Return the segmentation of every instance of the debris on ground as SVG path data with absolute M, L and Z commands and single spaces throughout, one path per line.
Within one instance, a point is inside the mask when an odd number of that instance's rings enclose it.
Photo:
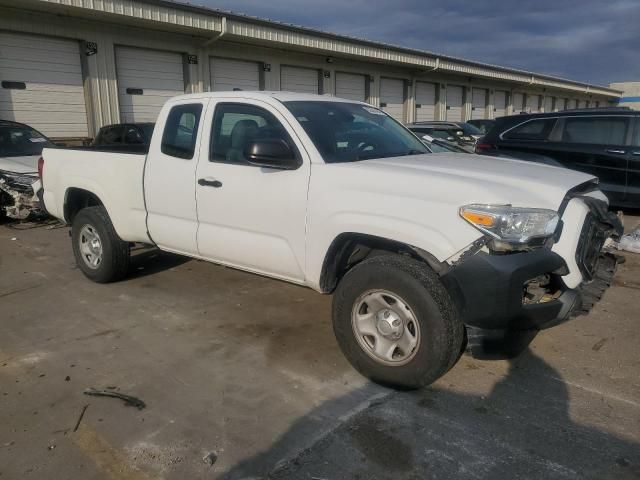
M 81 412 L 74 427 L 73 432 L 76 432 L 78 429 L 86 411 L 89 406 L 88 404 L 86 405 L 85 405 L 81 411 Z
M 635 253 L 640 253 L 640 225 L 633 230 L 633 231 L 628 234 L 623 235 L 617 245 L 618 250 L 623 250 Z
M 95 396 L 100 396 L 116 398 L 123 400 L 126 406 L 131 406 L 135 407 L 139 410 L 143 410 L 146 406 L 145 402 L 133 396 L 128 395 L 117 392 L 111 389 L 101 390 L 96 389 L 92 388 L 88 388 L 82 392 L 86 395 Z
M 203 457 L 203 461 L 210 466 L 213 466 L 216 462 L 218 458 L 218 455 L 214 452 L 210 452 Z

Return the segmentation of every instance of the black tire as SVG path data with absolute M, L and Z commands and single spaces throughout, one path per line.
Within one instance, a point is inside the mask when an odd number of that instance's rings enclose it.
M 464 326 L 459 318 L 456 307 L 436 274 L 426 264 L 404 256 L 390 254 L 366 259 L 354 267 L 341 279 L 333 297 L 333 329 L 340 347 L 351 364 L 363 375 L 380 384 L 402 389 L 414 389 L 423 387 L 432 383 L 450 370 L 460 357 L 464 341 Z M 388 365 L 378 361 L 367 354 L 357 339 L 352 326 L 352 312 L 360 296 L 371 290 L 385 290 L 403 298 L 419 325 L 421 334 L 412 358 L 404 365 Z
M 128 243 L 120 239 L 115 230 L 105 208 L 101 206 L 94 206 L 82 209 L 73 220 L 72 229 L 72 246 L 77 265 L 87 278 L 98 283 L 106 283 L 118 281 L 127 275 L 130 262 L 130 248 Z M 88 226 L 96 231 L 99 237 L 102 249 L 102 261 L 94 268 L 89 266 L 80 250 L 80 236 L 84 226 Z

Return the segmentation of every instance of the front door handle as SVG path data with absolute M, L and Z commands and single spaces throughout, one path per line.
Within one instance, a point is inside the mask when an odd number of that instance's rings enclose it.
M 216 188 L 220 188 L 222 186 L 222 182 L 221 182 L 217 180 L 209 180 L 205 178 L 200 178 L 198 181 L 198 185 L 203 186 L 207 186 Z
M 625 150 L 615 149 L 609 149 L 605 150 L 605 152 L 613 154 L 625 154 L 626 152 Z
M 633 150 L 632 155 L 636 156 L 640 156 L 640 150 L 638 151 L 634 151 Z

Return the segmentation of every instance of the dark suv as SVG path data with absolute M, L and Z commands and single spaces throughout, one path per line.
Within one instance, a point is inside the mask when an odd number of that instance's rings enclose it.
M 540 161 L 592 174 L 600 179 L 600 187 L 614 206 L 640 207 L 640 112 L 622 108 L 592 108 L 551 113 L 533 114 L 523 114 L 498 118 L 494 126 L 476 146 L 476 153 L 489 155 L 514 157 L 529 161 Z

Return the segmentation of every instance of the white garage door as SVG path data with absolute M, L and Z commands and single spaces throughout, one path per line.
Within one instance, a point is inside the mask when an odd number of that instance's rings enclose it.
M 524 94 L 520 93 L 514 93 L 513 96 L 513 112 L 514 114 L 518 114 L 524 111 L 525 106 L 524 105 Z
M 500 91 L 496 90 L 494 94 L 494 117 L 499 117 L 507 115 L 507 91 Z
M 585 100 L 580 100 L 578 104 L 578 108 L 586 108 L 587 106 L 587 101 Z
M 473 88 L 472 93 L 472 119 L 483 119 L 487 118 L 486 112 L 487 96 L 487 90 L 483 89 Z
M 574 109 L 578 108 L 578 100 L 574 99 L 569 99 L 568 104 L 568 109 Z
M 210 69 L 211 91 L 232 91 L 236 90 L 251 91 L 256 91 L 260 90 L 260 85 L 259 64 L 256 62 L 218 58 L 210 58 Z
M 335 86 L 336 96 L 338 97 L 352 100 L 365 102 L 367 100 L 366 89 L 366 78 L 364 75 L 338 72 L 335 77 Z
M 381 109 L 400 122 L 404 122 L 404 81 L 399 79 L 381 78 L 380 89 L 380 103 Z
M 144 122 L 155 121 L 158 114 L 164 103 L 170 98 L 184 93 L 183 58 L 180 53 L 124 47 L 116 47 L 116 56 L 117 78 L 121 121 L 126 122 Z
M 0 119 L 11 120 L 30 125 L 50 137 L 88 137 L 86 110 L 80 58 L 80 48 L 78 42 L 71 40 L 7 33 L 0 33 L 0 79 L 2 83 L 0 87 Z
M 437 104 L 436 93 L 436 84 L 423 82 L 416 82 L 415 100 L 416 108 L 415 121 L 431 121 L 435 120 L 436 102 Z
M 526 103 L 527 101 L 526 110 L 530 113 L 537 113 L 539 112 L 539 108 L 540 96 L 536 95 L 529 94 L 528 93 Z
M 315 69 L 287 66 L 281 66 L 281 91 L 287 91 L 304 93 L 319 94 L 319 72 Z
M 458 86 L 448 85 L 446 92 L 446 120 L 451 121 L 462 121 L 463 117 L 463 87 Z
M 565 110 L 566 99 L 564 98 L 556 97 L 555 100 L 554 107 L 554 111 L 560 111 Z
M 551 112 L 553 109 L 553 97 L 547 96 L 544 99 L 544 111 L 547 112 Z

